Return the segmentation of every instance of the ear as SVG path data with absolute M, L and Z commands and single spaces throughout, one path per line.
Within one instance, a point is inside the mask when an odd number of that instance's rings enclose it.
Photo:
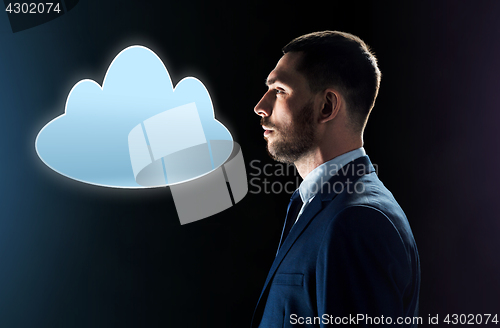
M 319 123 L 325 123 L 332 120 L 336 117 L 340 110 L 343 101 L 341 95 L 337 90 L 333 89 L 327 89 L 323 92 L 322 97 L 323 103 L 323 107 L 320 112 L 319 119 Z

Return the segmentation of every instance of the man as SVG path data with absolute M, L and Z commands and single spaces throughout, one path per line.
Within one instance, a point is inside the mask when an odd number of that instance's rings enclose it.
M 278 250 L 257 305 L 251 327 L 288 327 L 299 326 L 322 327 L 331 325 L 413 327 L 418 324 L 418 301 L 420 282 L 420 264 L 416 245 L 406 216 L 392 195 L 379 179 L 363 147 L 363 131 L 377 95 L 381 76 L 376 59 L 364 42 L 356 36 L 341 32 L 324 31 L 308 34 L 295 39 L 283 48 L 283 56 L 267 79 L 268 90 L 254 109 L 260 115 L 269 154 L 277 161 L 294 164 L 304 180 L 292 197 Z

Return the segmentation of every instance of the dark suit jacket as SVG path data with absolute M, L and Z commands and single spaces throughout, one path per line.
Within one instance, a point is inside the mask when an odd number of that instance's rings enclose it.
M 415 327 L 415 324 L 397 324 L 398 318 L 418 316 L 418 301 L 420 282 L 420 267 L 417 249 L 407 218 L 393 196 L 378 178 L 368 156 L 363 156 L 345 166 L 330 179 L 307 207 L 291 230 L 274 260 L 257 305 L 252 322 L 252 327 L 315 327 L 334 326 L 335 320 L 343 320 L 341 326 L 382 327 Z M 392 320 L 392 324 L 384 325 L 388 320 Z

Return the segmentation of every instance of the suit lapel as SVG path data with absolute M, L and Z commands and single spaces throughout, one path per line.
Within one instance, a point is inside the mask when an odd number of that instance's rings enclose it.
M 308 206 L 307 206 L 297 222 L 292 228 L 289 233 L 283 244 L 279 250 L 272 265 L 267 277 L 263 288 L 258 300 L 251 326 L 254 327 L 255 319 L 255 315 L 259 310 L 259 306 L 264 306 L 261 302 L 264 297 L 267 293 L 270 281 L 271 281 L 277 269 L 288 252 L 297 239 L 309 224 L 311 221 L 322 208 L 322 202 L 320 197 L 315 197 Z
M 273 275 L 287 253 L 296 240 L 308 225 L 315 216 L 322 208 L 322 203 L 320 197 L 315 197 L 308 206 L 307 206 L 297 222 L 292 228 L 289 233 L 283 244 L 279 250 L 277 254 L 270 270 L 267 277 L 266 281 L 264 285 L 265 290 Z

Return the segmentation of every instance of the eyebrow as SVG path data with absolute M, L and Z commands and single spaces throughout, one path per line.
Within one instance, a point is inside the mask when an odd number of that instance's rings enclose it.
M 275 78 L 267 79 L 266 77 L 265 81 L 265 85 L 269 87 L 271 85 L 277 82 L 279 82 L 283 84 L 288 86 L 290 84 L 287 81 L 281 78 L 273 77 Z
M 274 83 L 276 79 L 270 79 L 266 78 L 265 81 L 265 85 L 268 86 Z

